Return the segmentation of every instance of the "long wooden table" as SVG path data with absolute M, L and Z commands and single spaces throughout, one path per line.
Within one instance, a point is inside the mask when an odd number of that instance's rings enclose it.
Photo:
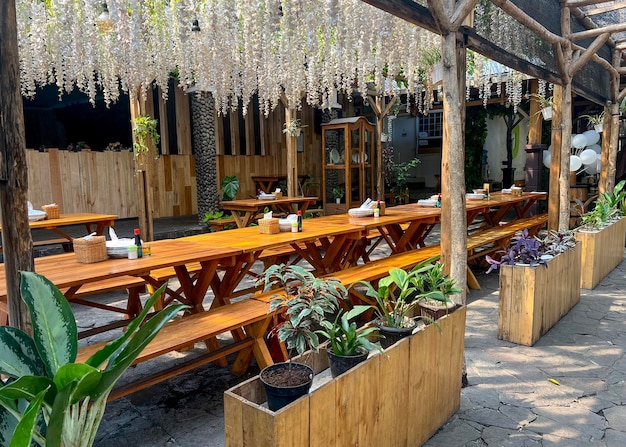
M 304 213 L 310 204 L 316 204 L 318 197 L 282 197 L 284 198 L 270 200 L 246 199 L 220 202 L 220 205 L 224 210 L 231 211 L 238 227 L 243 228 L 249 226 L 255 216 L 261 212 L 267 207 L 274 211 L 288 212 L 294 212 L 301 211 Z
M 186 241 L 192 241 L 208 247 L 226 247 L 240 251 L 240 255 L 236 256 L 233 264 L 225 267 L 223 277 L 213 276 L 211 285 L 218 306 L 225 303 L 241 282 L 264 251 L 286 246 L 290 246 L 305 260 L 313 266 L 317 274 L 325 274 L 334 272 L 346 267 L 352 258 L 352 253 L 362 236 L 362 228 L 354 225 L 334 224 L 323 222 L 318 219 L 305 219 L 302 233 L 282 232 L 274 234 L 261 234 L 258 227 L 239 228 L 222 232 L 209 233 L 181 238 Z
M 118 215 L 109 214 L 87 213 L 70 213 L 66 214 L 60 214 L 60 217 L 55 219 L 47 219 L 36 221 L 29 221 L 29 226 L 31 230 L 35 229 L 48 230 L 53 232 L 62 237 L 68 244 L 72 244 L 73 237 L 61 230 L 61 227 L 76 225 L 84 225 L 86 229 L 85 235 L 90 234 L 94 232 L 98 235 L 102 235 L 107 226 L 112 227 L 118 218 Z M 42 241 L 45 243 L 49 241 Z

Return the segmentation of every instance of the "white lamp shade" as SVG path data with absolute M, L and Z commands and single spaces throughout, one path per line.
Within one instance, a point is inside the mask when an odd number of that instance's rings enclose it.
M 544 151 L 543 156 L 543 164 L 545 167 L 549 169 L 550 168 L 551 158 L 551 152 L 549 151 Z
M 587 138 L 582 134 L 576 134 L 572 136 L 571 144 L 572 146 L 573 147 L 577 149 L 581 149 L 587 146 L 588 145 Z
M 570 158 L 570 171 L 576 171 L 581 168 L 582 164 L 582 161 L 579 156 L 573 155 Z
M 584 165 L 588 165 L 592 164 L 596 162 L 596 153 L 593 149 L 587 148 L 581 152 L 579 156 L 581 160 Z
M 597 144 L 598 143 L 600 139 L 600 135 L 597 131 L 593 130 L 588 130 L 584 132 L 583 133 L 583 134 L 587 139 L 588 146 Z

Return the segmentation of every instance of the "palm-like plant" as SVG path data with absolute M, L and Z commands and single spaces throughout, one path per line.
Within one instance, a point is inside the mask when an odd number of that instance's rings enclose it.
M 144 323 L 147 314 L 165 288 L 159 289 L 149 300 L 140 315 L 130 323 L 125 333 L 96 353 L 84 363 L 75 363 L 77 354 L 77 327 L 69 304 L 58 288 L 43 276 L 30 272 L 21 272 L 21 294 L 29 309 L 33 326 L 33 337 L 15 328 L 7 326 L 0 327 L 0 374 L 9 377 L 0 389 L 0 446 L 27 447 L 34 445 L 57 447 L 87 447 L 92 445 L 105 410 L 107 399 L 115 383 L 158 332 L 176 313 L 187 307 L 181 304 L 168 307 Z

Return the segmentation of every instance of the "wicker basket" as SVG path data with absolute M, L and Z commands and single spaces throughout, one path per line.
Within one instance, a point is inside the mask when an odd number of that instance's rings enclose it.
M 274 192 L 273 194 L 275 195 L 276 199 L 282 199 L 283 197 L 283 193 L 281 192 Z
M 50 204 L 52 205 L 44 205 L 41 207 L 42 211 L 46 212 L 48 220 L 49 219 L 58 219 L 60 216 L 60 211 L 59 206 L 55 204 Z
M 78 238 L 73 239 L 74 250 L 76 255 L 76 261 L 79 263 L 87 264 L 99 262 L 107 259 L 106 241 L 104 236 L 92 236 L 90 239 Z
M 270 219 L 262 219 L 258 220 L 259 229 L 262 234 L 274 234 L 280 232 L 279 219 L 275 218 Z

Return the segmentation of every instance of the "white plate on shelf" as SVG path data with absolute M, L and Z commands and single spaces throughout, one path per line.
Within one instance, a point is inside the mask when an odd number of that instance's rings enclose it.
M 340 163 L 341 159 L 341 157 L 339 153 L 336 149 L 332 149 L 330 152 L 330 159 L 332 163 L 336 164 Z
M 472 200 L 481 200 L 484 198 L 484 194 L 467 193 L 466 196 L 467 199 Z
M 436 207 L 437 201 L 438 200 L 426 199 L 421 199 L 416 203 L 420 206 L 429 207 Z

